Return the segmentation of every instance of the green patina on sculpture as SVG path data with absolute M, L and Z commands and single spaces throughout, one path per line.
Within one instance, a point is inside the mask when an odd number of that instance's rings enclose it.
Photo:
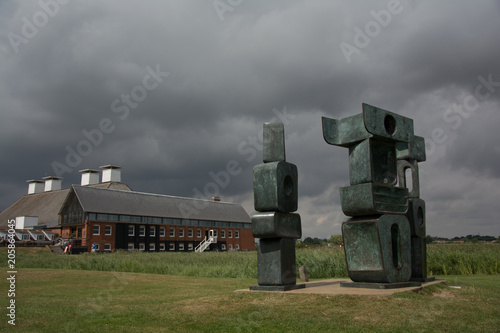
M 349 168 L 350 186 L 340 188 L 341 204 L 344 213 L 350 217 L 341 225 L 349 277 L 355 282 L 362 283 L 392 284 L 405 287 L 409 281 L 426 281 L 431 280 L 426 275 L 425 218 L 425 203 L 420 197 L 418 167 L 418 162 L 425 161 L 425 142 L 423 138 L 414 135 L 413 120 L 383 109 L 364 104 L 362 113 L 338 120 L 322 117 L 323 137 L 328 144 L 349 148 Z M 412 190 L 408 191 L 405 174 L 409 168 L 411 172 Z
M 258 255 L 258 286 L 251 286 L 250 290 L 270 290 L 281 291 L 302 288 L 306 285 L 296 285 L 296 271 L 295 240 L 302 237 L 300 215 L 293 213 L 298 207 L 298 176 L 297 167 L 293 164 L 286 162 L 285 153 L 284 126 L 280 123 L 264 123 L 263 140 L 263 164 L 255 165 L 253 172 L 254 196 L 254 207 L 257 212 L 252 215 L 252 230 L 254 237 L 259 238 Z

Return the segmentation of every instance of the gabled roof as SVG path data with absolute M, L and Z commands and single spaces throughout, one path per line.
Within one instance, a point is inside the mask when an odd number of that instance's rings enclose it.
M 57 227 L 59 220 L 58 212 L 70 190 L 68 189 L 59 190 L 39 193 L 26 195 L 22 197 L 12 205 L 0 213 L 0 227 L 7 227 L 7 221 L 20 216 L 38 216 L 38 225 L 45 225 L 48 227 Z
M 216 202 L 209 200 L 196 199 L 130 191 L 115 190 L 84 186 L 73 185 L 72 189 L 85 212 L 95 213 L 129 215 L 202 220 L 236 222 L 250 223 L 251 219 L 241 205 L 232 203 Z
M 20 199 L 0 213 L 0 228 L 6 228 L 8 220 L 14 219 L 20 216 L 34 216 L 38 217 L 38 225 L 41 226 L 45 225 L 48 228 L 58 227 L 59 219 L 59 212 L 70 190 L 69 188 L 60 190 L 44 192 L 33 194 L 29 194 L 22 197 Z M 130 189 L 126 184 L 119 182 L 105 182 L 107 183 L 102 183 L 84 186 L 87 187 L 112 188 L 126 191 L 130 191 Z

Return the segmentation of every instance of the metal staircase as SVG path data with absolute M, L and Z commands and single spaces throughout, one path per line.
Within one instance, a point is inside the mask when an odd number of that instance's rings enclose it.
M 209 233 L 209 234 L 201 243 L 196 246 L 195 251 L 196 252 L 202 252 L 206 250 L 210 245 L 210 244 L 215 243 L 217 242 L 217 238 L 218 237 L 214 236 L 214 230 L 210 230 Z

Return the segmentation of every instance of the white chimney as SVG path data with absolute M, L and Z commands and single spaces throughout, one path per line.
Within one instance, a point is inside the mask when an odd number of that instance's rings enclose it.
M 111 165 L 104 165 L 106 166 L 102 166 L 99 168 L 103 169 L 102 174 L 102 182 L 121 182 L 121 166 Z
M 28 189 L 28 194 L 33 194 L 40 193 L 44 191 L 44 181 L 38 180 L 28 180 L 27 183 L 29 184 Z
M 99 182 L 99 170 L 89 169 L 83 169 L 85 170 L 81 170 L 78 172 L 82 173 L 81 178 L 81 184 L 82 186 L 89 185 L 98 184 Z
M 61 189 L 62 179 L 64 178 L 60 177 L 59 177 L 50 176 L 42 178 L 45 180 L 45 186 L 44 190 L 45 192 L 59 190 Z

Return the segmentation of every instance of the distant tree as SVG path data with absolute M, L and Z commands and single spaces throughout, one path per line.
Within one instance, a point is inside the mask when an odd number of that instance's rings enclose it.
M 344 245 L 342 235 L 333 235 L 328 239 L 329 243 L 336 245 Z
M 306 246 L 308 245 L 303 242 L 299 240 L 297 240 L 295 244 L 295 247 L 298 248 L 303 248 L 308 247 Z
M 307 245 L 312 245 L 314 244 L 314 240 L 310 237 L 308 237 L 304 239 L 303 243 Z
M 432 236 L 428 235 L 424 238 L 426 239 L 426 243 L 429 244 L 433 242 L 434 238 Z

